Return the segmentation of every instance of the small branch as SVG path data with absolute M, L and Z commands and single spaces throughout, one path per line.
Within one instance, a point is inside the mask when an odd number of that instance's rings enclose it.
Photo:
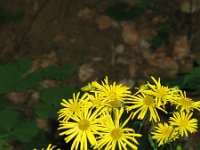
M 34 23 L 37 18 L 41 13 L 42 11 L 45 7 L 50 1 L 51 0 L 46 0 L 41 6 L 33 17 L 28 26 L 22 35 L 19 41 L 16 43 L 15 48 L 15 49 L 18 53 L 21 46 L 27 35 L 31 29 Z

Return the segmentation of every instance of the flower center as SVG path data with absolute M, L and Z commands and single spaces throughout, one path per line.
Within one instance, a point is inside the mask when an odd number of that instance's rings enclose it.
M 180 101 L 180 103 L 184 106 L 191 106 L 191 102 L 190 99 L 186 98 L 182 98 Z
M 114 129 L 110 132 L 111 137 L 115 140 L 117 140 L 121 138 L 122 134 L 122 133 L 121 129 L 116 128 Z
M 161 87 L 157 92 L 159 97 L 164 98 L 167 94 L 167 89 L 165 87 Z
M 71 104 L 71 106 L 69 108 L 70 111 L 73 112 L 77 111 L 79 109 L 79 105 L 76 103 L 75 103 Z
M 170 128 L 165 128 L 167 129 L 163 129 L 162 134 L 163 136 L 167 138 L 168 137 L 170 136 L 171 130 L 168 129 Z
M 115 99 L 117 94 L 115 93 L 117 92 L 111 91 L 109 94 L 109 98 L 111 99 Z
M 121 105 L 121 102 L 118 100 L 113 100 L 108 103 L 112 106 L 110 107 L 117 108 Z
M 150 96 L 146 96 L 144 99 L 144 104 L 148 106 L 154 106 L 154 99 Z
M 180 127 L 187 128 L 188 124 L 188 120 L 180 120 L 179 124 L 180 122 L 179 126 L 180 124 Z
M 83 131 L 87 130 L 90 126 L 90 123 L 87 119 L 84 119 L 80 120 L 80 122 L 78 124 L 79 129 Z

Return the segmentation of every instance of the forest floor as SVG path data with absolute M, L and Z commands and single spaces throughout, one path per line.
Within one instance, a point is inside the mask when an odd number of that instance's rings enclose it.
M 0 58 L 1 62 L 11 62 L 20 56 L 25 56 L 32 59 L 33 63 L 33 70 L 37 70 L 51 64 L 55 64 L 59 66 L 68 63 L 75 65 L 75 72 L 67 84 L 77 87 L 81 87 L 92 80 L 101 80 L 108 76 L 110 80 L 130 86 L 132 88 L 146 82 L 151 76 L 160 77 L 163 79 L 173 78 L 182 75 L 186 69 L 194 67 L 194 59 L 200 55 L 200 40 L 200 13 L 195 4 L 193 12 L 188 14 L 186 3 L 177 0 L 171 1 L 158 1 L 154 4 L 146 6 L 142 15 L 138 14 L 135 18 L 131 19 L 116 18 L 120 16 L 113 16 L 111 6 L 120 1 L 109 0 L 105 1 L 97 0 L 72 0 L 74 1 L 62 0 L 57 1 L 51 0 L 31 0 L 27 1 L 21 0 L 16 0 L 12 1 L 0 1 L 0 19 L 3 21 L 0 24 Z M 19 19 L 16 14 L 9 18 L 1 15 L 1 12 L 8 12 L 13 15 L 23 11 L 22 19 Z M 130 7 L 134 7 L 138 1 L 125 0 Z M 106 11 L 110 9 L 111 13 Z

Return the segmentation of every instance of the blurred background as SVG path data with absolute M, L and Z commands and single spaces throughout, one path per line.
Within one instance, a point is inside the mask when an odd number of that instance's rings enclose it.
M 163 83 L 172 86 L 176 85 L 183 89 L 188 91 L 189 95 L 195 99 L 198 99 L 200 94 L 200 27 L 200 0 L 194 0 L 109 0 L 8 0 L 4 1 L 0 0 L 0 7 L 0 109 L 0 149 L 23 149 L 27 150 L 35 147 L 40 148 L 50 142 L 62 145 L 65 147 L 62 140 L 58 135 L 57 131 L 56 112 L 60 107 L 59 103 L 62 98 L 68 99 L 72 97 L 72 93 L 79 91 L 81 87 L 94 80 L 100 81 L 108 76 L 110 81 L 116 81 L 128 86 L 133 90 L 137 87 L 144 83 L 152 76 L 163 79 Z M 197 143 L 198 139 L 195 135 L 185 146 L 195 149 L 199 148 Z

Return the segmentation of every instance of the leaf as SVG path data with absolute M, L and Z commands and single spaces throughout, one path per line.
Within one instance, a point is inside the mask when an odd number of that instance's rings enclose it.
M 198 63 L 196 64 L 200 66 L 200 57 L 197 57 L 195 60 L 195 62 Z
M 13 85 L 12 91 L 18 91 L 16 92 L 27 90 L 25 89 L 36 88 L 39 86 L 39 82 L 41 81 L 42 77 L 40 73 L 38 72 L 34 72 L 29 74 L 26 76 L 27 77 L 20 79 L 22 80 L 17 81 L 15 85 Z
M 8 64 L 4 65 L 1 65 L 0 68 L 0 94 L 9 92 L 10 90 L 11 92 L 12 87 L 16 82 L 20 80 L 21 76 L 21 73 L 16 65 Z
M 195 79 L 200 77 L 200 67 L 196 67 L 194 68 L 191 70 L 190 70 L 189 74 L 185 76 L 183 84 L 186 84 Z
M 115 3 L 109 7 L 107 8 L 106 13 L 108 16 L 118 21 L 128 20 L 132 20 L 137 19 L 142 16 L 144 16 L 144 12 L 143 8 L 142 8 L 138 6 L 134 6 L 134 7 L 129 5 L 129 4 L 121 2 L 117 3 Z
M 39 130 L 39 128 L 37 126 L 35 121 L 33 120 L 27 120 L 22 122 L 15 128 L 15 130 L 13 132 L 13 136 L 18 140 L 21 142 L 27 142 L 29 141 L 38 134 Z
M 17 64 L 21 72 L 25 72 L 29 70 L 30 68 L 31 70 L 32 63 L 30 59 L 25 57 L 22 57 L 17 59 Z
M 58 70 L 57 66 L 53 65 L 50 65 L 46 67 L 41 70 L 42 73 L 44 78 L 47 79 L 53 79 L 58 80 L 60 75 L 59 68 Z
M 74 88 L 64 87 L 52 87 L 54 88 L 49 88 L 41 92 L 41 98 L 44 103 L 50 104 L 57 105 L 59 104 L 61 99 L 65 98 L 66 99 L 71 98 L 73 93 L 75 92 L 75 89 Z
M 153 149 L 154 150 L 158 150 L 150 134 L 148 134 L 148 139 Z
M 2 109 L 4 110 L 0 110 L 0 128 L 1 128 L 9 132 L 11 132 L 11 129 L 14 128 L 17 123 L 18 123 L 19 119 L 19 113 L 13 110 L 7 109 Z
M 61 71 L 60 76 L 61 74 L 61 79 L 63 80 L 67 79 L 71 76 L 75 69 L 74 65 L 72 64 L 66 64 L 62 67 Z
M 71 76 L 74 71 L 74 66 L 71 64 L 65 64 L 62 68 L 58 68 L 58 67 L 54 65 L 50 65 L 46 67 L 41 71 L 43 75 L 44 78 L 47 79 L 59 80 L 63 80 L 67 79 Z
M 35 111 L 37 115 L 41 118 L 46 120 L 52 118 L 56 118 L 57 116 L 57 108 L 56 110 L 55 106 L 50 105 L 42 103 L 40 104 L 37 106 L 36 105 Z

